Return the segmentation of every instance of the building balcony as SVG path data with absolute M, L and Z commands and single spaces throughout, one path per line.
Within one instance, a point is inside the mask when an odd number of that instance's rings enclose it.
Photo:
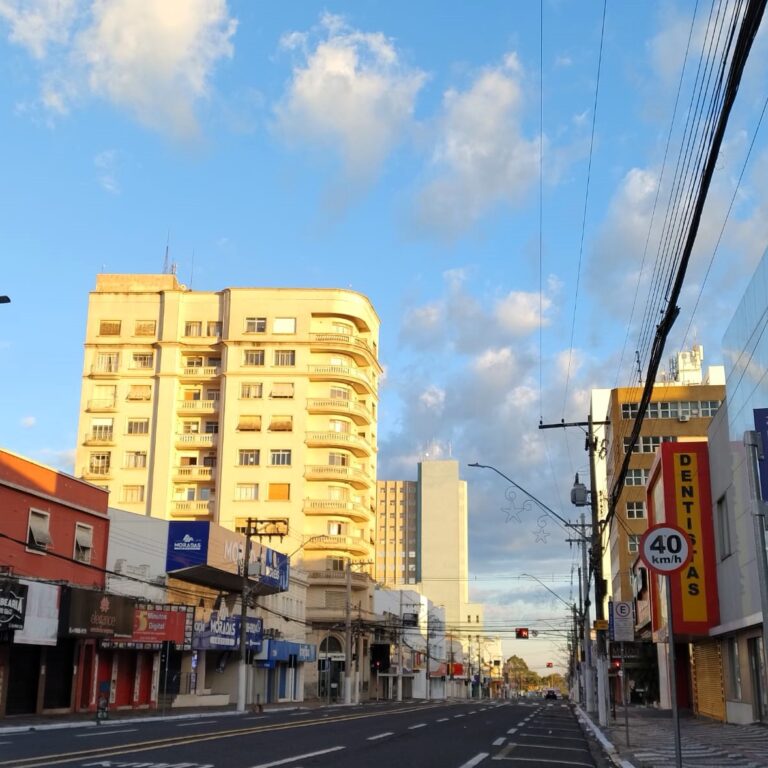
M 112 429 L 100 429 L 85 433 L 83 440 L 83 444 L 89 446 L 110 446 L 114 444 L 114 437 Z
M 356 400 L 336 398 L 310 398 L 307 402 L 308 413 L 317 414 L 342 415 L 350 417 L 357 425 L 367 425 L 371 424 L 373 420 L 373 416 L 366 406 Z
M 343 481 L 348 482 L 355 487 L 362 489 L 371 487 L 375 480 L 362 470 L 353 467 L 333 465 L 307 465 L 305 468 L 305 478 L 308 480 Z
M 324 535 L 317 537 L 311 538 L 306 541 L 303 548 L 308 551 L 322 551 L 329 550 L 346 552 L 359 556 L 366 556 L 371 554 L 372 545 L 364 538 L 342 535 Z
M 173 477 L 175 482 L 209 482 L 213 479 L 215 468 L 211 467 L 194 465 L 195 466 L 178 466 L 173 469 Z
M 363 393 L 376 394 L 377 388 L 375 383 L 364 369 L 354 367 L 328 364 L 330 365 L 312 365 L 308 366 L 308 372 L 310 380 L 317 381 L 342 382 L 351 384 L 359 392 Z
M 176 443 L 178 447 L 183 449 L 200 448 L 211 448 L 216 446 L 218 441 L 218 434 L 212 433 L 178 433 L 176 436 Z
M 221 368 L 217 366 L 193 366 L 191 367 L 182 367 L 180 377 L 188 379 L 208 379 L 219 376 L 221 372 Z
M 184 413 L 210 413 L 217 412 L 219 408 L 219 400 L 204 400 L 182 400 L 178 401 L 177 408 L 178 411 Z
M 370 457 L 374 448 L 364 439 L 355 434 L 328 430 L 329 431 L 307 432 L 305 438 L 305 442 L 308 447 L 324 447 L 345 449 L 349 451 L 357 457 Z
M 214 512 L 215 502 L 211 500 L 201 500 L 199 501 L 176 501 L 172 503 L 171 513 L 175 516 L 179 516 L 188 517 L 192 516 L 197 517 L 208 517 Z
M 313 499 L 309 498 L 304 500 L 303 510 L 305 515 L 318 516 L 343 516 L 355 522 L 370 523 L 374 516 L 374 512 L 360 503 L 346 500 L 320 499 Z
M 307 572 L 308 581 L 310 586 L 329 586 L 344 587 L 346 583 L 346 572 L 335 570 L 324 570 L 320 571 L 311 571 Z M 370 578 L 367 574 L 351 571 L 351 585 L 353 590 L 359 590 L 367 588 Z
M 119 364 L 115 364 L 113 365 L 108 365 L 92 366 L 90 370 L 90 376 L 102 378 L 117 378 L 120 374 Z
M 82 468 L 81 473 L 82 478 L 90 481 L 99 482 L 106 480 L 112 479 L 113 474 L 110 467 L 97 467 L 87 466 Z
M 117 410 L 116 401 L 113 399 L 92 399 L 87 402 L 86 411 L 99 413 L 108 412 L 113 412 Z
M 312 333 L 309 338 L 312 351 L 339 351 L 351 355 L 364 364 L 376 363 L 376 352 L 366 339 L 351 334 L 333 333 Z

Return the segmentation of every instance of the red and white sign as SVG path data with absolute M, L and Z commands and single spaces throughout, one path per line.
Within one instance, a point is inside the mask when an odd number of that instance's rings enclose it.
M 663 524 L 650 527 L 643 535 L 640 541 L 640 557 L 652 572 L 663 575 L 674 573 L 683 569 L 687 564 L 691 556 L 691 549 L 688 537 L 682 529 L 668 524 Z

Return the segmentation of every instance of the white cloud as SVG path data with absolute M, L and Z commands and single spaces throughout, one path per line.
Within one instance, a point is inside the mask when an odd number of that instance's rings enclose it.
M 25 416 L 20 419 L 20 425 L 25 428 L 31 428 L 36 425 L 37 421 L 35 416 Z
M 419 402 L 428 410 L 434 411 L 438 414 L 442 411 L 445 401 L 446 392 L 436 385 L 431 385 L 423 391 L 419 397 Z
M 94 165 L 97 171 L 99 182 L 103 189 L 112 194 L 118 194 L 120 191 L 120 186 L 116 176 L 117 154 L 116 150 L 105 150 L 94 156 Z
M 540 325 L 548 325 L 548 320 L 545 314 L 551 305 L 551 301 L 545 296 L 540 297 L 539 293 L 532 293 L 521 291 L 512 291 L 505 297 L 497 301 L 494 311 L 495 316 L 501 328 L 514 335 L 524 335 L 538 329 Z
M 554 63 L 555 67 L 562 68 L 567 68 L 572 66 L 573 62 L 571 57 L 567 55 L 563 54 L 556 57 Z
M 523 74 L 516 54 L 508 54 L 503 66 L 483 71 L 465 92 L 450 90 L 444 94 L 443 112 L 438 124 L 438 134 L 433 154 L 434 178 L 422 189 L 417 202 L 417 217 L 422 226 L 446 236 L 456 235 L 470 226 L 499 203 L 514 204 L 522 199 L 538 173 L 539 139 L 525 139 L 520 126 L 523 105 L 522 82 Z
M 294 69 L 285 95 L 276 108 L 277 126 L 287 140 L 335 149 L 342 158 L 346 175 L 354 180 L 369 180 L 395 145 L 400 142 L 412 119 L 416 97 L 426 79 L 424 73 L 403 64 L 392 40 L 380 33 L 354 30 L 341 17 L 327 14 L 321 18 L 320 29 L 321 39 L 310 49 L 309 42 L 314 35 L 292 32 L 282 38 L 282 47 L 299 53 L 301 61 Z
M 141 4 L 140 13 L 135 0 L 95 0 L 77 3 L 38 0 L 35 13 L 19 10 L 7 0 L 0 0 L 0 16 L 11 23 L 11 38 L 41 60 L 42 77 L 40 103 L 51 114 L 66 115 L 73 105 L 88 97 L 102 98 L 131 114 L 143 124 L 165 133 L 188 138 L 198 133 L 195 107 L 210 95 L 210 83 L 215 64 L 233 55 L 232 39 L 238 23 L 229 16 L 226 0 L 165 0 Z M 55 50 L 50 44 L 59 43 Z

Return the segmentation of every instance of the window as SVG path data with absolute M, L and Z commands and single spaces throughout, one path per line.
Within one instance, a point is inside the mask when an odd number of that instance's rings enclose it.
M 294 384 L 291 382 L 277 382 L 273 383 L 270 395 L 273 398 L 282 398 L 289 399 L 294 397 Z
M 217 402 L 220 400 L 220 389 L 206 389 L 205 396 L 206 400 Z
M 147 464 L 147 451 L 127 451 L 125 454 L 125 468 L 130 469 L 146 468 Z
M 720 401 L 714 400 L 710 401 L 701 401 L 700 406 L 700 410 L 701 416 L 706 417 L 713 417 L 716 413 L 720 405 Z
M 258 449 L 243 449 L 238 451 L 238 464 L 241 466 L 259 466 L 260 452 Z
M 245 323 L 245 333 L 262 333 L 266 332 L 267 322 L 266 317 L 247 317 Z
M 346 421 L 338 419 L 330 419 L 329 422 L 329 430 L 337 433 L 348 434 L 350 431 L 350 423 Z
M 717 536 L 717 548 L 721 561 L 732 554 L 732 548 L 730 524 L 728 511 L 727 496 L 723 495 L 717 500 L 716 507 L 716 520 L 715 520 Z
M 134 369 L 151 369 L 153 366 L 153 353 L 133 353 L 132 360 L 133 360 L 132 367 Z
M 113 438 L 113 419 L 109 418 L 94 418 L 91 422 L 91 428 L 90 439 L 96 441 L 111 441 Z
M 240 431 L 260 431 L 262 419 L 260 415 L 253 415 L 251 416 L 243 415 L 239 417 L 237 429 Z
M 353 327 L 345 323 L 337 322 L 333 322 L 332 327 L 333 333 L 344 335 L 351 336 L 353 332 Z
M 742 691 L 741 674 L 739 653 L 738 638 L 732 637 L 728 639 L 728 687 L 729 698 L 739 700 L 742 698 Z
M 185 323 L 184 336 L 191 337 L 198 337 L 202 335 L 202 321 L 189 321 Z
M 106 373 L 117 373 L 119 366 L 119 353 L 114 352 L 99 352 L 96 357 L 96 363 L 95 367 L 97 372 Z
M 262 397 L 263 393 L 263 383 L 251 383 L 242 383 L 241 386 L 240 395 L 241 399 L 257 399 Z
M 99 336 L 119 336 L 121 332 L 121 321 L 117 320 L 101 320 L 99 327 Z
M 50 515 L 46 512 L 30 509 L 28 522 L 27 545 L 28 549 L 41 550 L 46 550 L 52 543 L 49 527 L 50 519 Z
M 138 419 L 129 419 L 127 422 L 127 434 L 132 435 L 145 435 L 149 433 L 149 418 L 140 418 Z
M 258 500 L 258 484 L 237 484 L 235 490 L 235 501 L 254 501 Z
M 327 525 L 327 531 L 328 535 L 336 536 L 340 536 L 345 534 L 345 527 L 344 523 L 336 521 L 329 521 Z
M 285 431 L 290 432 L 293 428 L 292 416 L 288 415 L 284 415 L 280 416 L 276 415 L 271 418 L 269 428 L 270 431 Z
M 217 465 L 217 459 L 216 454 L 208 454 L 203 457 L 202 465 L 205 467 L 215 468 Z
M 628 551 L 631 553 L 637 553 L 639 550 L 639 544 L 640 536 L 635 534 L 630 534 L 628 537 Z
M 208 486 L 201 486 L 199 489 L 197 498 L 203 501 L 207 501 L 211 500 L 215 498 L 215 488 Z
M 139 336 L 154 336 L 156 332 L 156 320 L 136 320 L 134 328 L 134 335 Z
M 219 429 L 219 425 L 218 421 L 206 421 L 204 425 L 204 434 L 218 434 Z
M 245 350 L 244 355 L 243 364 L 246 366 L 264 366 L 265 357 L 264 350 Z
M 123 503 L 142 503 L 144 500 L 144 485 L 127 485 L 123 487 Z
M 221 366 L 221 356 L 217 357 L 208 357 L 207 364 L 209 367 L 213 367 L 218 368 Z
M 200 430 L 200 425 L 198 421 L 187 420 L 182 422 L 182 434 L 199 434 Z
M 93 527 L 80 523 L 76 523 L 75 528 L 75 539 L 74 544 L 73 559 L 79 562 L 86 563 L 90 563 L 92 554 L 93 544 Z
M 280 367 L 288 367 L 295 366 L 295 350 L 275 350 L 274 357 L 274 365 Z
M 327 570 L 334 571 L 345 571 L 346 567 L 346 559 L 339 557 L 326 557 Z
M 296 318 L 275 318 L 273 322 L 273 333 L 278 334 L 295 334 L 296 330 Z
M 626 506 L 626 515 L 628 519 L 643 519 L 645 516 L 645 503 L 642 501 L 627 501 Z
M 291 449 L 277 449 L 275 450 L 271 450 L 270 455 L 270 464 L 273 466 L 291 466 Z
M 200 389 L 194 388 L 196 389 L 185 389 L 183 392 L 183 400 L 186 402 L 190 402 L 199 401 L 201 398 L 201 393 Z
M 185 368 L 203 368 L 203 356 L 187 356 L 183 358 L 183 364 Z
M 346 454 L 338 452 L 330 452 L 328 459 L 328 464 L 332 466 L 340 466 L 344 467 L 349 466 L 349 456 Z
M 108 475 L 110 471 L 111 456 L 111 452 L 95 452 L 90 454 L 89 461 L 89 473 L 93 475 Z
M 628 469 L 625 484 L 628 486 L 642 486 L 647 483 L 648 475 L 648 469 L 639 468 Z
M 127 400 L 134 401 L 147 401 L 151 399 L 151 385 L 137 384 L 136 385 L 132 384 L 129 388 Z
M 621 408 L 621 415 L 623 419 L 634 418 L 637 416 L 639 408 L 639 403 L 622 403 Z
M 286 483 L 270 483 L 268 490 L 268 497 L 270 501 L 281 500 L 290 500 L 290 484 Z
M 219 321 L 208 321 L 206 327 L 206 335 L 210 337 L 220 337 L 222 330 L 222 323 Z

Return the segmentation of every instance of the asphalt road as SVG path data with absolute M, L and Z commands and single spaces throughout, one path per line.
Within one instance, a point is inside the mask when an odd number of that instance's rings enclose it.
M 213 715 L 194 719 L 104 723 L 98 726 L 0 735 L 0 768 L 41 768 L 51 766 L 73 766 L 77 768 L 308 768 L 416 768 L 469 768 L 509 761 L 510 768 L 596 767 L 587 740 L 567 703 L 559 701 L 469 701 L 457 702 L 387 703 L 230 716 Z

